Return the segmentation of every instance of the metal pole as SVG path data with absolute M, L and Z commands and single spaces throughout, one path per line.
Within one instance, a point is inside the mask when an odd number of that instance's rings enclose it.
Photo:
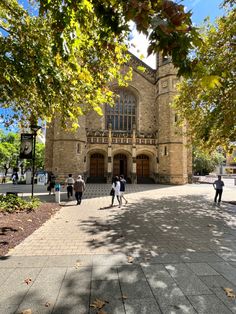
M 32 190 L 31 197 L 35 196 L 34 195 L 34 180 L 35 164 L 35 154 L 36 138 L 36 132 L 34 132 L 33 135 L 33 149 L 32 164 Z

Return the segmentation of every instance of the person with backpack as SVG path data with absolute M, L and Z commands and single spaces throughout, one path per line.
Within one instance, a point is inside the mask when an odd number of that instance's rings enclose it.
M 120 175 L 120 204 L 122 207 L 122 198 L 125 202 L 126 205 L 128 202 L 124 195 L 125 193 L 126 180 L 125 180 L 123 175 Z

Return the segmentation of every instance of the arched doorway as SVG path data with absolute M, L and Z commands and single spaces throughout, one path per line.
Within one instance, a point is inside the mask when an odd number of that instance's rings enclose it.
M 141 154 L 142 155 L 138 155 L 136 159 L 136 166 L 137 182 L 140 183 L 145 183 L 145 179 L 149 178 L 150 173 L 149 170 L 149 157 L 147 155 Z
M 104 177 L 104 156 L 102 154 L 98 153 L 95 153 L 90 156 L 90 177 Z
M 126 178 L 127 176 L 127 159 L 126 155 L 122 154 L 118 154 L 114 156 L 113 163 L 113 176 L 120 176 L 122 173 Z

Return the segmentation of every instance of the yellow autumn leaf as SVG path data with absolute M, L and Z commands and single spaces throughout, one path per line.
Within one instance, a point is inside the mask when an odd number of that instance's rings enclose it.
M 206 87 L 212 89 L 216 87 L 220 87 L 221 86 L 220 79 L 221 79 L 220 76 L 214 75 L 209 75 L 202 77 L 199 81 L 199 82 L 202 87 Z
M 55 61 L 57 66 L 59 66 L 61 63 L 61 57 L 59 53 L 57 53 L 55 57 Z
M 82 6 L 86 7 L 87 11 L 89 12 L 93 12 L 93 7 L 91 3 L 87 0 L 83 0 L 82 2 Z
M 101 108 L 102 107 L 96 106 L 95 105 L 94 109 L 98 114 L 98 115 L 102 116 L 103 114 L 103 112 Z
M 145 68 L 142 66 L 138 66 L 137 69 L 142 72 L 145 72 Z

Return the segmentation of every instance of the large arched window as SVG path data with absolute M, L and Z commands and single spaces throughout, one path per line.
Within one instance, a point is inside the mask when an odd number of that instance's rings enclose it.
M 110 107 L 109 105 L 106 105 L 106 121 L 107 129 L 110 122 L 112 125 L 112 129 L 117 131 L 121 130 L 122 131 L 128 131 L 132 130 L 132 125 L 136 123 L 136 107 L 137 103 L 136 98 L 133 93 L 128 90 L 124 89 L 120 89 L 117 93 L 119 95 L 116 100 L 114 107 Z

